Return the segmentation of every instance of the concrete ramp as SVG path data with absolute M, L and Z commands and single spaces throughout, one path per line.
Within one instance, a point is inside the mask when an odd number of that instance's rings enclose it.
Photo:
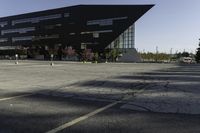
M 126 49 L 122 55 L 122 57 L 119 57 L 118 62 L 141 62 L 142 61 L 141 57 L 137 51 L 135 51 L 137 50 L 133 48 L 131 49 Z

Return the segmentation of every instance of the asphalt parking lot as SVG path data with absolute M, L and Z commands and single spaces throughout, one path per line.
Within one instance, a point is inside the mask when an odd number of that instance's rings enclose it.
M 91 64 L 87 64 L 72 62 L 55 62 L 55 66 L 50 66 L 48 61 L 19 61 L 19 65 L 15 65 L 14 61 L 0 61 L 0 133 L 47 133 L 60 132 L 74 133 L 78 132 L 85 133 L 134 133 L 200 133 L 200 108 L 199 110 L 200 92 L 199 86 L 200 76 L 200 65 L 186 65 L 164 64 L 139 64 L 135 63 L 131 64 L 125 63 Z

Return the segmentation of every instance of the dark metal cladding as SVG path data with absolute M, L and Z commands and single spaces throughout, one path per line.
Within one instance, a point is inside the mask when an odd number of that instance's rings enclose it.
M 61 8 L 43 11 L 36 12 L 18 15 L 0 18 L 0 47 L 5 46 L 19 46 L 30 47 L 34 45 L 39 45 L 42 47 L 48 46 L 53 47 L 58 44 L 63 47 L 67 46 L 71 46 L 77 50 L 81 50 L 81 45 L 85 45 L 86 47 L 91 49 L 95 51 L 102 51 L 107 46 L 114 40 L 130 26 L 134 24 L 138 19 L 150 9 L 155 5 L 78 5 L 74 6 Z

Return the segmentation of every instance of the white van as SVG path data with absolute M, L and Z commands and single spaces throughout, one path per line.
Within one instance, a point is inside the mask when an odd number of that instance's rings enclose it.
M 189 57 L 181 57 L 180 60 L 181 63 L 185 63 L 189 64 L 194 63 L 194 62 L 193 58 Z

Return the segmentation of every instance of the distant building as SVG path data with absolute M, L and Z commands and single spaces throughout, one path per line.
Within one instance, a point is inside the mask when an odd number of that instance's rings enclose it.
M 56 53 L 54 53 L 58 59 L 61 59 L 63 54 L 62 50 L 68 47 L 72 47 L 77 53 L 81 53 L 84 49 L 90 49 L 94 52 L 98 52 L 101 58 L 105 58 L 105 51 L 110 51 L 115 48 L 121 52 L 121 61 L 133 61 L 136 59 L 132 59 L 130 52 L 136 52 L 135 48 L 135 28 L 134 23 L 143 15 L 150 9 L 154 6 L 152 5 L 76 5 L 78 6 L 73 6 L 49 10 L 18 15 L 0 18 L 0 55 L 5 55 L 9 56 L 13 55 L 19 51 L 25 49 L 26 51 L 24 54 L 28 56 L 28 58 L 33 58 L 38 55 L 43 56 L 40 58 L 48 58 L 50 55 L 48 50 L 56 50 Z M 132 54 L 136 57 L 136 53 Z

